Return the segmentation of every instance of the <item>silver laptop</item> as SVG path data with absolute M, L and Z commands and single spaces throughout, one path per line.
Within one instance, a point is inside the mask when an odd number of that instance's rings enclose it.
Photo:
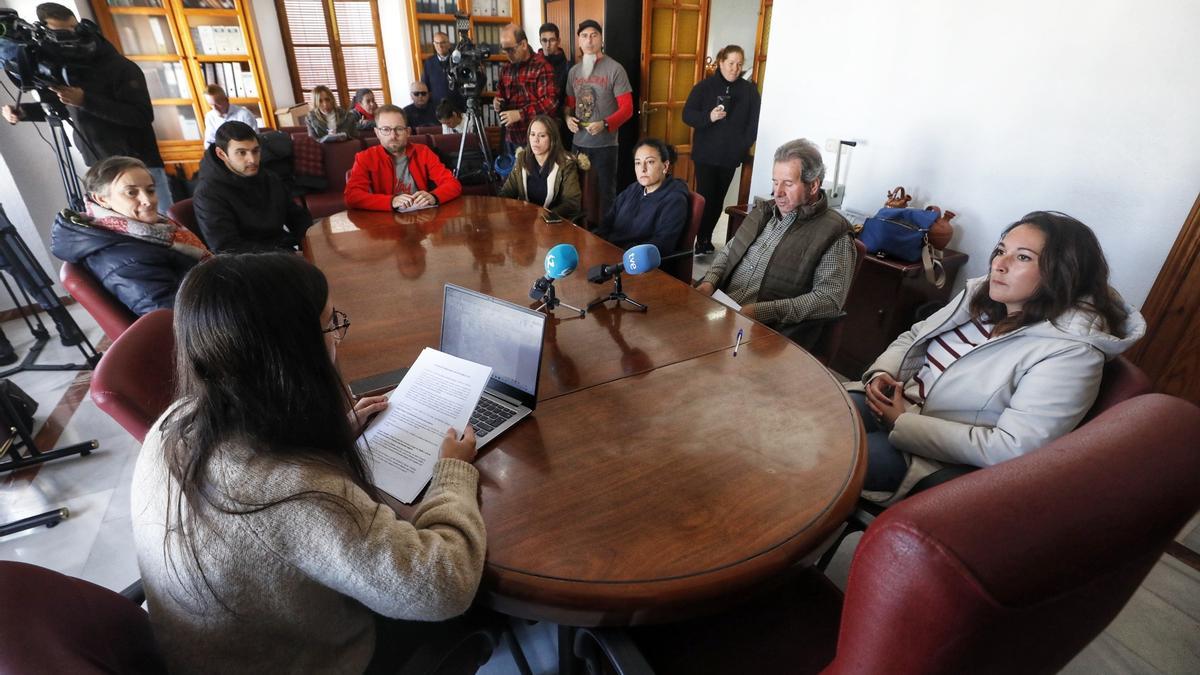
M 479 449 L 531 413 L 536 406 L 546 314 L 451 284 L 445 284 L 439 349 L 443 352 L 493 368 L 493 373 L 471 418 Z

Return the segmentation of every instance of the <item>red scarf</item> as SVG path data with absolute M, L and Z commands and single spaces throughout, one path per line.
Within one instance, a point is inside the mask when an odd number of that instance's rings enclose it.
M 374 116 L 363 108 L 361 104 L 355 104 L 354 109 L 361 115 L 364 120 L 369 121 L 374 121 Z

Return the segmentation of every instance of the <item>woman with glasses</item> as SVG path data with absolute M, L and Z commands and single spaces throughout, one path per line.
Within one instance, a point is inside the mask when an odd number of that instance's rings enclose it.
M 381 502 L 365 458 L 370 449 L 355 442 L 367 418 L 388 406 L 385 397 L 366 397 L 353 404 L 334 364 L 338 342 L 345 337 L 352 321 L 333 307 L 324 275 L 300 257 L 280 252 L 217 257 L 190 272 L 179 291 L 174 320 L 177 400 L 148 433 L 134 472 L 132 504 L 135 543 L 156 637 L 173 672 L 361 672 L 395 667 L 458 624 L 436 624 L 466 612 L 477 590 L 485 557 L 485 532 L 476 497 L 475 437 L 469 428 L 460 442 L 454 429 L 447 430 L 429 489 L 407 521 Z
M 320 142 L 334 142 L 358 137 L 358 117 L 336 105 L 334 95 L 328 86 L 319 85 L 312 90 L 313 108 L 306 117 L 306 123 L 309 135 Z
M 695 253 L 699 255 L 713 252 L 712 234 L 725 204 L 725 197 L 735 173 L 756 140 L 761 100 L 755 84 L 742 78 L 745 56 L 741 46 L 728 45 L 717 53 L 717 72 L 694 86 L 686 101 L 683 113 L 684 122 L 695 129 L 691 156 L 695 167 L 696 191 L 705 198 L 705 208 L 695 246 Z
M 582 216 L 581 201 L 581 190 L 576 160 L 563 149 L 556 124 L 549 116 L 538 115 L 529 126 L 527 144 L 517 150 L 513 169 L 499 192 L 500 197 L 517 199 L 539 205 L 567 220 L 576 221 Z

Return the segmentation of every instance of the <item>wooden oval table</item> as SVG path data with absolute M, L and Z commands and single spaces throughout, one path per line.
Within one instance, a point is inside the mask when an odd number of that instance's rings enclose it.
M 721 608 L 813 554 L 853 509 L 865 467 L 865 439 L 857 412 L 835 377 L 808 354 L 783 337 L 659 271 L 625 278 L 625 292 L 650 308 L 645 313 L 613 308 L 611 303 L 580 317 L 562 309 L 548 324 L 536 413 L 491 443 L 477 458 L 489 552 L 480 598 L 505 614 L 575 626 L 623 625 L 674 620 Z M 585 281 L 588 266 L 617 262 L 622 251 L 573 224 L 544 224 L 537 207 L 513 200 L 465 196 L 440 207 L 409 214 L 350 211 L 319 220 L 307 233 L 306 255 L 328 275 L 334 305 L 348 313 L 353 325 L 337 354 L 345 377 L 352 380 L 410 365 L 423 347 L 438 345 L 443 284 L 454 283 L 532 307 L 528 294 L 549 248 L 558 243 L 572 243 L 580 253 L 580 271 L 555 283 L 561 300 L 580 307 L 611 289 Z M 739 329 L 745 332 L 736 357 L 732 351 Z

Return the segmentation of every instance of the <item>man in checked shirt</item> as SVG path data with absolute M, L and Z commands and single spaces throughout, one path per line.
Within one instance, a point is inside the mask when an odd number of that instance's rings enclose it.
M 820 324 L 803 322 L 835 316 L 841 311 L 851 283 L 856 255 L 847 220 L 828 206 L 826 197 L 820 188 L 825 169 L 820 150 L 810 140 L 798 139 L 783 144 L 775 153 L 772 180 L 774 200 L 758 203 L 744 221 L 732 241 L 716 254 L 713 264 L 696 288 L 709 296 L 719 288 L 742 306 L 742 313 L 775 328 L 806 348 L 811 348 L 820 336 Z
M 537 115 L 555 115 L 558 95 L 553 68 L 544 57 L 536 53 L 530 45 L 523 29 L 514 23 L 501 28 L 500 45 L 510 62 L 501 66 L 497 92 L 493 104 L 502 124 L 506 126 L 505 149 L 509 154 L 515 153 L 515 148 L 526 145 L 528 125 Z

